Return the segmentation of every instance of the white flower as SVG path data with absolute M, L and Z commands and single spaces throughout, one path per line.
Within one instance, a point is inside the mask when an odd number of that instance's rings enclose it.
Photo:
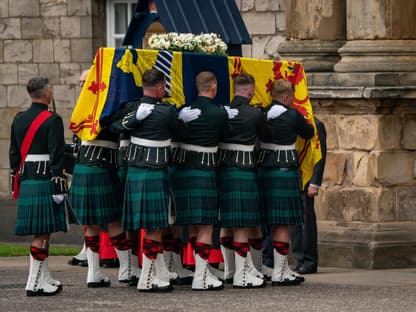
M 148 41 L 149 46 L 151 49 L 166 50 L 178 50 L 188 52 L 199 52 L 213 54 L 225 55 L 228 47 L 222 39 L 218 35 L 214 33 L 204 34 L 195 35 L 190 33 L 173 33 L 161 34 L 155 34 L 150 37 Z

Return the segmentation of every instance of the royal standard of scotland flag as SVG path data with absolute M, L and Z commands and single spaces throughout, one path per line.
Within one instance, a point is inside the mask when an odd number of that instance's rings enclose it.
M 302 65 L 296 62 L 279 61 L 237 57 L 216 56 L 201 54 L 151 50 L 118 48 L 100 48 L 97 52 L 92 66 L 71 117 L 70 129 L 83 140 L 94 140 L 100 131 L 100 119 L 108 116 L 117 111 L 122 104 L 142 95 L 142 75 L 147 69 L 156 68 L 165 74 L 167 82 L 165 93 L 165 100 L 178 107 L 182 106 L 193 101 L 196 95 L 195 78 L 199 72 L 208 70 L 213 72 L 217 77 L 218 91 L 215 102 L 222 105 L 229 103 L 233 95 L 233 79 L 238 73 L 247 72 L 254 76 L 256 83 L 255 94 L 251 103 L 265 107 L 271 103 L 270 89 L 273 81 L 279 79 L 289 80 L 295 87 L 295 98 L 293 107 L 300 111 L 306 120 L 314 125 L 312 109 L 307 90 L 306 77 Z M 299 138 L 297 142 L 297 148 L 301 162 L 302 179 L 304 184 L 311 178 L 314 164 L 322 158 L 318 138 L 316 134 L 313 139 L 305 141 Z

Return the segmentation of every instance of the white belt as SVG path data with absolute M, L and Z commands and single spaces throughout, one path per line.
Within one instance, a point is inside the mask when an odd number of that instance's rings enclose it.
M 218 150 L 218 146 L 212 147 L 208 147 L 196 145 L 188 144 L 181 143 L 180 147 L 184 150 L 197 152 L 210 153 L 216 153 Z
M 171 143 L 171 141 L 170 139 L 166 140 L 150 140 L 132 136 L 131 139 L 131 143 L 142 146 L 149 147 L 170 147 Z
M 86 146 L 94 146 L 107 148 L 112 149 L 118 149 L 118 144 L 114 142 L 110 141 L 101 140 L 97 140 L 87 141 L 83 140 L 81 143 L 81 145 Z
M 280 145 L 271 143 L 267 143 L 261 142 L 260 145 L 261 148 L 264 149 L 276 151 L 290 150 L 294 150 L 295 148 L 295 143 L 294 143 L 290 145 Z
M 234 143 L 220 143 L 219 146 L 220 149 L 234 151 L 250 152 L 254 151 L 254 145 L 232 144 Z
M 171 147 L 172 148 L 176 148 L 180 147 L 180 143 L 178 142 L 171 142 L 170 148 Z
M 33 162 L 40 161 L 49 161 L 50 159 L 50 155 L 48 154 L 28 154 L 25 159 L 26 162 L 33 161 Z
M 129 143 L 130 145 L 130 140 L 128 139 L 122 139 L 124 140 L 120 140 L 119 145 L 120 148 L 127 147 L 128 147 Z

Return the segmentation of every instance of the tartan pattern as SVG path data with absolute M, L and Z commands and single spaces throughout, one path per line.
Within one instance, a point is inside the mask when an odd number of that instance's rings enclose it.
M 216 172 L 212 171 L 193 169 L 183 169 L 177 168 L 173 179 L 174 183 L 172 185 L 176 203 L 177 211 L 176 224 L 188 225 L 202 224 L 209 225 L 218 223 L 218 196 Z
M 221 227 L 258 227 L 261 223 L 261 215 L 259 197 L 257 186 L 256 174 L 255 171 L 243 170 L 233 167 L 222 168 L 219 174 L 220 188 L 219 199 L 220 197 L 220 223 Z
M 128 167 L 126 166 L 119 166 L 117 170 L 117 174 L 119 178 L 121 187 L 122 188 L 122 192 L 124 192 L 125 183 L 126 181 L 127 171 Z
M 122 191 L 119 179 L 115 170 L 91 166 L 80 164 L 76 164 L 74 170 L 72 182 L 69 194 L 69 199 L 74 213 L 81 224 L 86 225 L 99 224 L 105 226 L 109 223 L 120 220 L 122 211 Z
M 140 228 L 147 229 L 163 229 L 168 227 L 169 188 L 167 169 L 140 168 L 132 166 L 128 168 L 124 197 L 122 225 L 125 230 L 136 230 Z
M 301 188 L 299 172 L 297 169 L 284 171 L 277 168 L 266 168 L 258 170 L 258 180 L 260 200 L 265 219 L 263 220 L 267 225 L 299 224 L 303 224 L 301 193 Z
M 15 228 L 15 235 L 24 235 L 47 234 L 62 231 L 66 232 L 67 228 L 66 225 L 64 203 L 56 204 L 53 200 L 51 196 L 53 193 L 53 187 L 50 180 L 43 180 L 25 179 L 20 182 L 19 196 Z

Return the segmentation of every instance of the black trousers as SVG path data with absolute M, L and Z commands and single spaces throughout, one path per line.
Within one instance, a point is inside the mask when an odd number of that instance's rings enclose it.
M 291 248 L 291 252 L 297 266 L 303 266 L 307 270 L 316 270 L 318 265 L 317 235 L 317 230 L 316 217 L 314 207 L 314 197 L 307 196 L 306 192 L 302 192 L 303 209 L 304 225 L 296 225 L 290 226 Z

